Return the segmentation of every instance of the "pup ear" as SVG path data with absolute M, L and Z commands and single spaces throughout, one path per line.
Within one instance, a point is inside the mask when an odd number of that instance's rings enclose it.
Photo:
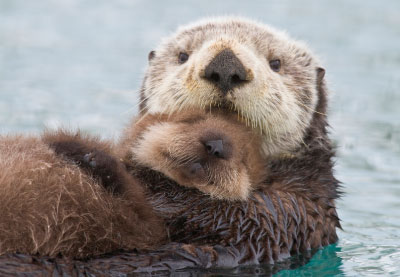
M 155 56 L 156 54 L 157 53 L 153 50 L 149 52 L 148 57 L 148 61 L 151 61 Z

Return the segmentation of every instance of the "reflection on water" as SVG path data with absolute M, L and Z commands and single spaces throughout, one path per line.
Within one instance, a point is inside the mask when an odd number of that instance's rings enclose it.
M 158 43 L 161 37 L 167 35 L 179 25 L 207 15 L 238 14 L 254 18 L 287 30 L 295 37 L 305 40 L 321 55 L 332 93 L 331 114 L 332 136 L 339 147 L 336 171 L 346 193 L 339 203 L 339 213 L 344 231 L 339 232 L 340 241 L 337 246 L 330 246 L 317 253 L 308 264 L 297 269 L 280 271 L 278 275 L 305 275 L 315 273 L 329 275 L 400 275 L 400 135 L 400 0 L 377 1 L 312 1 L 266 0 L 244 1 L 189 1 L 177 0 L 161 2 L 118 0 L 46 0 L 40 1 L 0 0 L 0 132 L 38 132 L 46 126 L 79 126 L 83 129 L 109 137 L 114 137 L 137 110 L 137 94 L 148 52 Z

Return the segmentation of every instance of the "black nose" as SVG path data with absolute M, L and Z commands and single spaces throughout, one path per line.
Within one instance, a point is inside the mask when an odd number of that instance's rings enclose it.
M 245 82 L 246 82 L 246 70 L 241 62 L 230 49 L 223 49 L 209 64 L 205 70 L 205 74 L 204 78 L 210 81 L 216 85 L 221 91 L 223 95 L 226 95 L 228 91 L 232 90 L 235 87 Z
M 208 154 L 212 155 L 218 158 L 224 158 L 224 152 L 223 141 L 221 140 L 211 140 L 204 143 Z

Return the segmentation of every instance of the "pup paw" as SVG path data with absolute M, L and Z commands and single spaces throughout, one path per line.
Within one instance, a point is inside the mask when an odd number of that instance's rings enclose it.
M 93 168 L 95 168 L 97 166 L 95 154 L 92 151 L 91 153 L 85 154 L 83 158 L 83 161 Z
M 112 156 L 100 150 L 94 149 L 92 151 L 83 155 L 81 164 L 80 166 L 85 168 L 90 171 L 93 176 L 99 178 L 102 182 L 103 186 L 107 188 L 115 189 L 118 182 L 122 174 L 122 170 L 120 163 Z

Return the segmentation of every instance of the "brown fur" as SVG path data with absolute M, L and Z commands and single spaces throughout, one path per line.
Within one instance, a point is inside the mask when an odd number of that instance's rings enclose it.
M 164 233 L 163 223 L 155 217 L 151 208 L 146 201 L 139 182 L 129 175 L 123 175 L 131 185 L 123 192 L 121 196 L 115 197 L 100 186 L 98 180 L 67 159 L 56 154 L 48 144 L 54 146 L 54 142 L 62 142 L 73 141 L 77 143 L 82 143 L 83 147 L 100 149 L 108 153 L 111 146 L 96 139 L 80 135 L 70 135 L 64 132 L 54 134 L 48 133 L 41 138 L 14 136 L 0 137 L 0 208 L 1 212 L 0 225 L 0 254 L 16 252 L 54 256 L 60 254 L 64 256 L 81 258 L 101 254 L 119 249 L 149 248 L 161 243 Z
M 217 250 L 221 246 L 225 248 L 228 253 L 229 261 L 225 254 L 210 261 L 215 266 L 227 266 L 232 267 L 245 264 L 272 263 L 282 260 L 291 256 L 322 247 L 337 241 L 336 228 L 340 225 L 333 201 L 318 192 L 314 195 L 309 192 L 307 186 L 299 182 L 297 186 L 292 180 L 279 180 L 268 182 L 254 191 L 247 201 L 228 201 L 211 199 L 205 195 L 190 189 L 184 189 L 154 172 L 144 168 L 140 169 L 136 166 L 131 170 L 138 178 L 146 179 L 154 208 L 165 218 L 170 236 L 171 241 L 189 244 L 196 248 L 189 248 L 182 261 L 196 259 L 202 255 L 201 247 L 209 245 Z M 316 185 L 318 181 L 313 181 L 310 186 Z M 202 258 L 199 258 L 199 266 Z

